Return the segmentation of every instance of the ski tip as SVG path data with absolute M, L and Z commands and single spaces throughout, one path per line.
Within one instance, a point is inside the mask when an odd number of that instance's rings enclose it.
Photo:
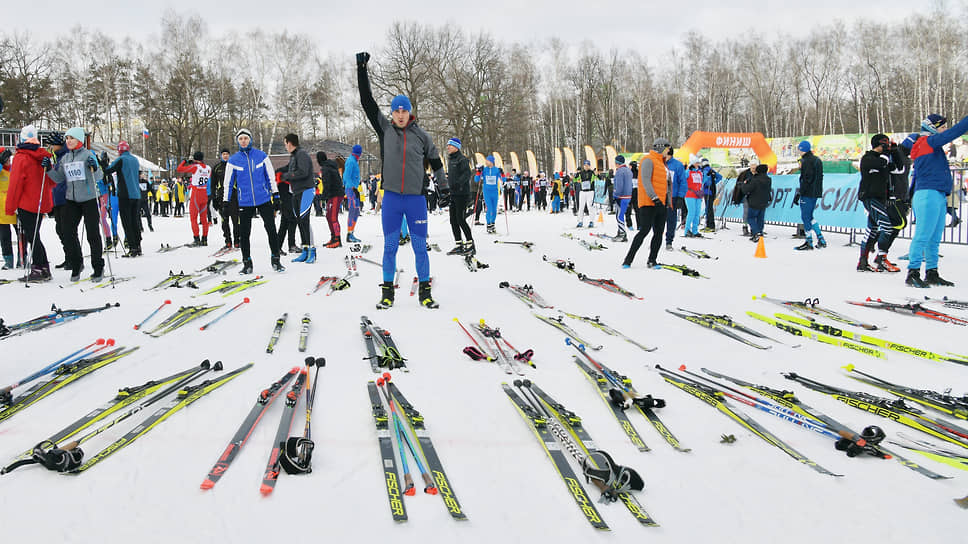
M 262 484 L 260 488 L 260 492 L 263 496 L 267 496 L 271 494 L 274 488 L 271 486 L 264 484 Z
M 205 490 L 211 489 L 215 484 L 215 482 L 209 479 L 205 479 L 200 486 L 200 489 Z

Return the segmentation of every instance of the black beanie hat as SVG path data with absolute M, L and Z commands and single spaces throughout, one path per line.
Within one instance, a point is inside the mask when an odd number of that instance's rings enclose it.
M 201 151 L 195 151 L 193 155 L 193 160 L 198 161 L 200 161 L 204 160 L 204 153 Z
M 324 151 L 320 151 L 316 153 L 317 162 L 321 164 L 323 162 L 327 160 L 327 156 Z

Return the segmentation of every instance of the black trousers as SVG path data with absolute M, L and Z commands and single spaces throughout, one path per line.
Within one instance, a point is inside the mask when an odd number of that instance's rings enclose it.
M 39 215 L 29 211 L 18 209 L 17 213 L 24 245 L 31 247 L 31 262 L 32 266 L 44 266 L 49 264 L 45 248 L 42 242 L 41 237 L 40 226 L 44 215 Z
M 83 255 L 78 235 L 78 229 L 82 218 L 91 254 L 91 265 L 95 271 L 103 271 L 104 264 L 102 239 L 100 233 L 100 218 L 97 200 L 93 199 L 83 202 L 67 201 L 63 208 L 65 255 L 73 273 L 79 273 L 83 262 Z
M 455 241 L 461 241 L 461 233 L 463 232 L 464 238 L 469 241 L 473 240 L 471 229 L 466 220 L 467 215 L 466 212 L 468 204 L 469 195 L 456 195 L 452 194 L 449 212 L 450 223 Z
M 653 231 L 648 262 L 657 263 L 657 256 L 662 244 L 662 236 L 665 228 L 667 213 L 667 206 L 643 206 L 636 209 L 636 220 L 638 224 L 638 230 L 632 242 L 623 264 L 631 265 L 636 254 L 649 232 Z
M 716 194 L 705 195 L 706 215 L 706 227 L 710 229 L 715 229 L 715 202 Z
M 251 260 L 250 241 L 252 226 L 252 221 L 257 211 L 262 218 L 270 249 L 271 254 L 274 258 L 279 255 L 279 242 L 277 235 L 274 219 L 274 214 L 271 203 L 268 202 L 256 207 L 239 207 L 239 221 L 240 241 L 243 257 L 243 259 L 247 261 Z
M 140 203 L 140 207 L 141 213 L 147 220 L 148 225 L 149 229 L 153 230 L 152 222 L 152 218 L 151 203 L 146 197 L 142 196 Z M 144 230 L 139 217 L 138 224 L 140 229 Z
M 135 200 L 119 197 L 118 203 L 120 220 L 125 234 L 125 238 L 130 248 L 141 248 L 141 229 L 140 216 L 141 203 L 140 199 Z
M 291 192 L 279 192 L 281 217 L 278 233 L 280 244 L 288 240 L 289 246 L 295 246 L 295 235 L 298 222 L 292 206 L 293 200 L 293 196 Z
M 223 201 L 219 207 L 219 214 L 222 220 L 222 230 L 226 245 L 234 244 L 238 246 L 240 243 L 239 235 L 240 233 L 239 229 L 240 225 L 238 205 L 235 201 Z

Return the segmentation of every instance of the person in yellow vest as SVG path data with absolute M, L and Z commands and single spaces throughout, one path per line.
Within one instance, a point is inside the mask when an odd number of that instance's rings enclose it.
M 184 213 L 185 195 L 185 184 L 183 179 L 176 179 L 174 197 L 175 204 L 174 217 L 182 217 Z
M 9 172 L 12 153 L 9 149 L 0 148 L 0 253 L 2 253 L 3 264 L 0 269 L 5 270 L 10 270 L 14 268 L 12 237 L 12 232 L 11 225 L 16 225 L 17 219 L 15 214 L 6 214 L 4 210 L 9 186 Z
M 160 203 L 162 217 L 169 217 L 169 207 L 171 195 L 170 189 L 168 181 L 163 181 L 158 187 L 156 193 L 156 198 Z
M 640 161 L 638 174 L 637 189 L 638 208 L 636 212 L 638 229 L 621 268 L 630 268 L 636 254 L 650 230 L 654 231 L 647 263 L 647 268 L 652 268 L 656 265 L 658 252 L 662 244 L 662 238 L 668 211 L 668 174 L 666 163 L 672 155 L 672 145 L 666 138 L 657 138 L 653 143 L 653 150 Z

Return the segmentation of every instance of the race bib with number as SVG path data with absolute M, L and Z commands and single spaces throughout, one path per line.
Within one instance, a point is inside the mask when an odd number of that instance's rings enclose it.
M 85 181 L 85 161 L 74 161 L 76 162 L 65 163 L 64 170 L 67 181 L 72 182 Z

